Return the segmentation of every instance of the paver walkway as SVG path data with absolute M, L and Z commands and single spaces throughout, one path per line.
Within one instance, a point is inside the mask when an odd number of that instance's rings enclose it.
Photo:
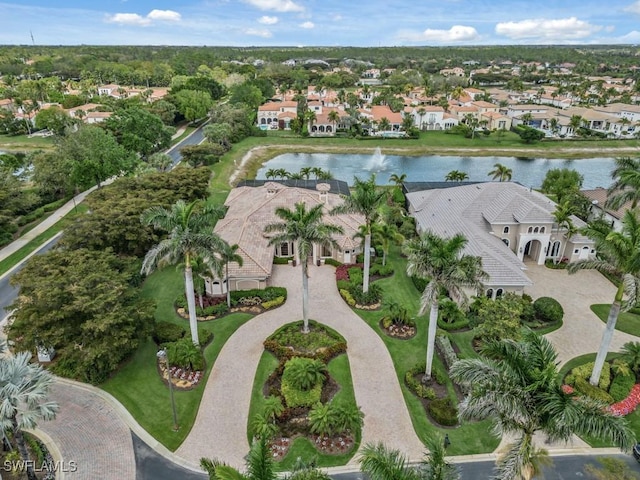
M 244 467 L 244 457 L 248 451 L 247 428 L 248 414 L 254 377 L 259 360 L 263 352 L 263 341 L 280 326 L 301 319 L 301 267 L 275 266 L 271 284 L 287 287 L 289 300 L 281 307 L 258 316 L 246 323 L 233 334 L 220 352 L 207 383 L 195 423 L 189 435 L 175 453 L 192 463 L 197 463 L 201 457 L 217 458 L 236 467 Z M 390 356 L 379 336 L 344 303 L 336 289 L 334 268 L 328 266 L 314 267 L 309 269 L 310 317 L 335 329 L 346 339 L 356 401 L 365 414 L 362 443 L 383 441 L 389 448 L 397 448 L 408 454 L 412 460 L 421 460 L 425 449 L 414 431 Z
M 73 461 L 77 466 L 77 471 L 65 473 L 65 479 L 92 480 L 125 480 L 136 479 L 136 470 L 134 453 L 130 430 L 119 412 L 97 395 L 88 389 L 79 387 L 56 379 L 48 399 L 58 402 L 60 409 L 54 421 L 40 422 L 39 427 L 50 436 L 59 449 L 66 468 L 69 470 L 69 462 Z
M 605 325 L 590 309 L 591 304 L 610 304 L 615 296 L 615 288 L 605 277 L 595 270 L 582 270 L 570 276 L 566 270 L 553 270 L 546 267 L 533 264 L 527 264 L 528 269 L 526 273 L 533 282 L 534 286 L 525 288 L 525 293 L 531 295 L 534 299 L 542 296 L 550 296 L 559 301 L 564 310 L 563 326 L 559 329 L 546 336 L 555 347 L 558 354 L 558 359 L 562 364 L 575 357 L 588 353 L 594 353 L 598 350 Z M 640 338 L 619 331 L 615 331 L 609 351 L 618 351 L 624 343 L 631 341 L 640 341 Z

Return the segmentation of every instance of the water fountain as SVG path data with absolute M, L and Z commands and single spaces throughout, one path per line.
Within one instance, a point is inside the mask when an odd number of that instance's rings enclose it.
M 389 165 L 388 166 L 386 155 L 382 154 L 380 147 L 376 147 L 373 154 L 368 163 L 366 169 L 373 172 L 378 172 L 385 171 Z

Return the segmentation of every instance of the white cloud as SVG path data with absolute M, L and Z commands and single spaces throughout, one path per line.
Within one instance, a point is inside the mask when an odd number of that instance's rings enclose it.
M 271 25 L 275 24 L 279 21 L 278 17 L 272 16 L 263 16 L 258 19 L 259 23 L 267 25 Z
M 117 13 L 113 15 L 108 16 L 106 21 L 110 23 L 117 23 L 125 25 L 138 25 L 143 26 L 148 25 L 152 22 L 147 18 L 146 18 L 134 13 Z
M 259 29 L 249 28 L 243 31 L 246 35 L 257 36 L 265 38 L 269 38 L 273 35 L 272 34 L 269 30 L 265 29 Z
M 310 21 L 303 22 L 305 23 L 300 24 L 300 27 L 306 29 L 312 29 L 316 26 L 315 25 L 314 23 Z
M 124 25 L 144 26 L 148 26 L 154 21 L 162 21 L 177 22 L 181 20 L 181 16 L 180 13 L 170 10 L 160 10 L 154 9 L 144 17 L 135 13 L 115 13 L 117 14 L 107 16 L 106 21 L 109 23 L 116 23 Z
M 168 21 L 176 22 L 181 20 L 181 14 L 175 11 L 169 10 L 161 10 L 153 9 L 146 17 L 151 20 Z
M 267 10 L 281 12 L 303 12 L 305 8 L 291 0 L 245 0 L 245 2 L 250 4 L 261 10 Z
M 514 39 L 523 39 L 536 38 L 550 41 L 557 40 L 566 40 L 579 39 L 587 37 L 602 29 L 601 26 L 593 25 L 585 21 L 579 20 L 575 17 L 561 19 L 529 19 L 516 22 L 506 22 L 498 23 L 495 28 L 495 33 Z
M 640 14 L 640 0 L 639 0 L 634 3 L 624 8 L 624 11 L 633 13 L 638 14 Z
M 413 36 L 413 41 L 431 41 L 441 43 L 458 42 L 471 41 L 477 39 L 479 36 L 477 31 L 474 27 L 459 25 L 453 25 L 449 30 L 439 29 L 425 29 L 422 33 Z

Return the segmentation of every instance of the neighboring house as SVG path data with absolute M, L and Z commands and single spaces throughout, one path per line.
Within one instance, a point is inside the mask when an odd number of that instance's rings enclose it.
M 621 231 L 622 227 L 622 218 L 625 212 L 630 209 L 632 205 L 630 201 L 626 203 L 619 209 L 615 210 L 604 207 L 609 197 L 608 190 L 599 186 L 598 188 L 590 190 L 581 190 L 581 193 L 591 201 L 591 206 L 590 210 L 593 218 L 601 218 L 608 222 L 612 226 L 615 231 Z
M 421 106 L 417 106 L 405 107 L 403 115 L 412 117 L 414 126 L 422 130 L 445 130 L 445 111 L 441 106 L 433 105 L 423 105 Z
M 325 215 L 323 221 L 343 227 L 344 234 L 334 236 L 339 248 L 328 245 L 314 245 L 312 255 L 309 259 L 312 265 L 329 257 L 344 263 L 355 263 L 357 254 L 361 253 L 361 242 L 354 237 L 365 220 L 362 216 L 345 214 L 330 216 L 329 211 L 343 202 L 342 195 L 349 195 L 349 189 L 346 182 L 334 180 L 253 180 L 242 182 L 230 192 L 225 203 L 228 210 L 224 218 L 217 222 L 214 231 L 231 245 L 236 244 L 240 247 L 237 252 L 243 259 L 243 266 L 239 267 L 236 263 L 229 263 L 229 287 L 232 291 L 256 288 L 264 288 L 269 285 L 274 257 L 296 259 L 297 253 L 292 242 L 269 247 L 269 235 L 264 233 L 265 225 L 280 221 L 274 211 L 279 207 L 292 208 L 296 203 L 303 202 L 309 208 L 322 204 Z M 215 295 L 227 293 L 227 281 L 216 278 L 206 282 L 207 293 Z
M 293 101 L 283 101 L 281 102 L 268 102 L 258 108 L 257 121 L 258 126 L 262 129 L 290 129 L 290 123 L 297 115 L 297 102 Z
M 449 68 L 441 69 L 438 74 L 445 76 L 445 77 L 450 76 L 463 77 L 465 76 L 465 72 L 463 68 L 459 67 L 455 67 L 453 68 Z
M 409 214 L 415 218 L 418 233 L 429 230 L 443 237 L 450 237 L 459 233 L 469 239 L 464 253 L 481 257 L 483 268 L 490 277 L 485 282 L 485 295 L 495 298 L 507 292 L 521 293 L 531 282 L 526 273 L 526 261 L 542 264 L 548 259 L 559 258 L 564 254 L 570 262 L 595 257 L 594 242 L 578 233 L 568 240 L 555 224 L 553 214 L 557 205 L 540 193 L 514 182 L 463 182 L 459 184 L 448 182 L 406 182 L 404 186 Z M 583 221 L 573 215 L 572 220 L 577 228 L 585 226 Z

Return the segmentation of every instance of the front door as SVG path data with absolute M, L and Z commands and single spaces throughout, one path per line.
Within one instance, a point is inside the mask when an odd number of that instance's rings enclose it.
M 342 263 L 349 264 L 351 263 L 351 251 L 349 250 L 345 250 L 344 253 L 344 262 Z
M 579 259 L 582 260 L 588 259 L 589 251 L 590 251 L 590 247 L 586 246 L 583 246 L 580 252 Z

